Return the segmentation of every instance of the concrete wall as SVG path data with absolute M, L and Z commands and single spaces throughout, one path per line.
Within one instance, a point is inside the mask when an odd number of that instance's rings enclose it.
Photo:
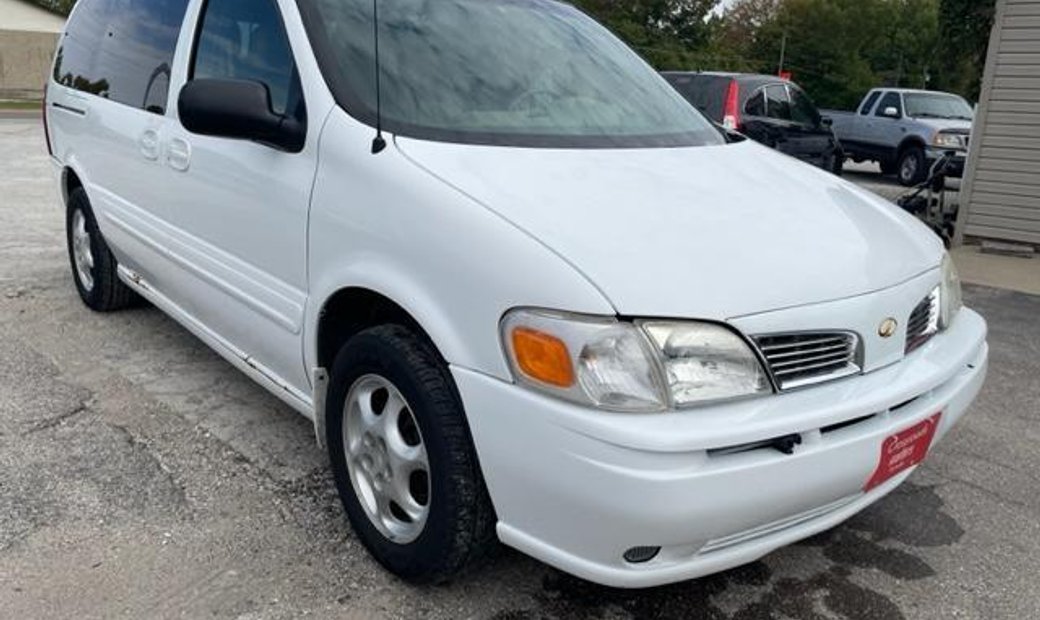
M 969 159 L 963 185 L 958 225 L 958 241 L 965 235 L 1040 244 L 1040 0 L 999 0 L 988 55 L 979 106 L 971 141 Z
M 46 32 L 36 32 L 5 30 L 0 30 L 0 99 L 41 99 L 48 75 L 51 71 L 52 61 L 57 45 L 58 34 Z
M 0 30 L 8 30 L 38 32 L 47 32 L 56 34 L 62 31 L 65 20 L 63 17 L 24 0 L 0 0 Z

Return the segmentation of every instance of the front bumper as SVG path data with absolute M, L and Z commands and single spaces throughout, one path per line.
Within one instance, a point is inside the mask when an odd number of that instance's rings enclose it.
M 499 517 L 498 536 L 505 543 L 558 568 L 595 582 L 616 587 L 647 587 L 701 576 L 753 561 L 779 547 L 833 527 L 891 491 L 910 474 L 910 469 L 867 493 L 861 491 L 877 465 L 883 439 L 941 410 L 943 414 L 934 442 L 938 442 L 965 412 L 983 384 L 988 356 L 985 321 L 975 312 L 964 308 L 948 330 L 900 362 L 861 376 L 802 390 L 710 408 L 660 414 L 622 414 L 594 411 L 552 399 L 474 371 L 453 367 L 489 491 Z M 768 447 L 732 452 L 728 448 L 794 433 L 802 434 L 803 442 L 790 456 Z M 661 546 L 661 552 L 648 563 L 630 564 L 621 555 L 635 546 Z M 704 422 L 717 417 L 721 408 L 730 422 L 724 427 Z
M 947 175 L 952 178 L 961 178 L 965 169 L 967 153 L 966 151 L 956 151 L 948 166 Z M 944 149 L 933 147 L 929 147 L 926 151 L 926 159 L 929 167 L 942 156 L 949 149 Z

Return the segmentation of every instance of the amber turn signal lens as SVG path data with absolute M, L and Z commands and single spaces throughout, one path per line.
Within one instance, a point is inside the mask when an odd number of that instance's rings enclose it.
M 513 350 L 518 367 L 527 377 L 544 383 L 563 388 L 571 387 L 576 382 L 569 352 L 563 341 L 549 334 L 529 328 L 519 327 L 512 331 L 511 337 Z

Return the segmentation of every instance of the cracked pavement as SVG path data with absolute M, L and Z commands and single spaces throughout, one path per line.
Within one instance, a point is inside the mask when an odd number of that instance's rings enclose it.
M 347 524 L 310 424 L 255 385 L 158 310 L 145 306 L 106 317 L 89 312 L 76 298 L 65 254 L 63 220 L 37 121 L 0 120 L 0 618 L 245 618 L 482 618 L 505 620 L 604 618 L 852 618 L 1036 618 L 1040 610 L 1040 297 L 969 286 L 965 299 L 990 320 L 991 368 L 988 382 L 973 410 L 901 489 L 842 526 L 749 565 L 708 578 L 645 591 L 622 591 L 591 585 L 504 549 L 485 566 L 444 587 L 411 587 L 386 574 L 366 554 Z

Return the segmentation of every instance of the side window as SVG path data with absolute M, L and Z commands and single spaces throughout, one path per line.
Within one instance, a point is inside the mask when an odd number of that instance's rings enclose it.
M 68 23 L 56 56 L 53 76 L 55 81 L 67 87 L 105 97 L 109 94 L 110 84 L 99 77 L 95 71 L 95 59 L 98 54 L 99 43 L 105 36 L 111 11 L 110 0 L 83 0 Z
M 881 91 L 873 91 L 864 102 L 859 111 L 859 115 L 868 115 L 874 104 L 881 95 Z
M 761 117 L 765 116 L 765 112 L 766 104 L 764 90 L 760 90 L 747 100 L 743 111 L 748 115 Z
M 902 115 L 902 106 L 899 94 L 895 92 L 887 92 L 878 105 L 875 116 L 884 116 L 884 112 L 886 108 L 893 107 L 899 112 L 900 116 Z
M 766 86 L 766 115 L 770 118 L 782 120 L 791 120 L 791 106 L 786 87 L 781 84 Z
M 167 103 L 171 67 L 188 0 L 84 0 L 83 5 L 75 11 L 59 50 L 55 66 L 55 80 L 64 85 L 158 114 L 163 114 Z
M 809 97 L 800 89 L 793 85 L 789 85 L 788 90 L 791 102 L 791 116 L 792 120 L 800 124 L 812 127 L 817 126 L 820 122 L 820 115 L 815 105 Z
M 296 114 L 300 103 L 301 89 L 290 47 L 277 6 L 270 0 L 208 0 L 198 34 L 191 77 L 205 79 L 231 79 L 255 81 L 267 86 L 273 111 L 278 114 Z

